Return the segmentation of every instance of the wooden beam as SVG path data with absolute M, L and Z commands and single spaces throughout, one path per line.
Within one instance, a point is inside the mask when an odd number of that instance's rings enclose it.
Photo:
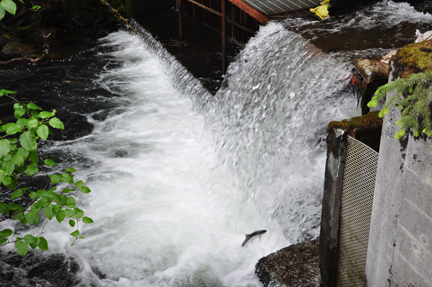
M 221 13 L 206 6 L 193 0 L 186 0 L 210 12 L 219 16 L 222 16 L 222 13 Z M 227 17 L 227 22 L 247 32 L 252 34 L 256 34 L 256 32 L 249 29 L 235 22 L 228 18 Z
M 264 24 L 268 22 L 268 21 L 267 17 L 262 14 L 244 2 L 240 0 L 227 0 L 229 1 L 254 18 L 262 24 Z
M 226 0 L 221 0 L 222 21 L 222 74 L 225 74 L 226 70 L 226 44 L 227 38 L 226 31 L 227 33 L 226 24 L 227 15 L 226 10 Z
M 183 21 L 183 13 L 182 4 L 182 0 L 178 0 L 179 24 L 179 35 L 180 41 L 184 41 Z

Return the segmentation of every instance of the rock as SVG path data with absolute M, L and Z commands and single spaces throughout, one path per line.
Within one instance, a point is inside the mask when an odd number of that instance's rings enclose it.
M 403 78 L 409 78 L 410 75 L 414 73 L 424 73 L 432 70 L 432 40 L 424 40 L 424 41 L 408 45 L 398 50 L 397 54 L 392 58 L 393 68 L 391 77 L 394 79 L 402 77 Z
M 365 82 L 368 84 L 375 81 L 384 80 L 388 80 L 389 70 L 389 65 L 384 63 L 379 59 L 358 59 L 355 64 L 356 69 L 360 74 Z
M 417 38 L 415 42 L 415 43 L 419 43 L 426 40 L 432 40 L 432 31 L 428 31 L 422 34 L 417 28 L 416 32 L 416 36 Z
M 260 259 L 256 266 L 256 273 L 265 287 L 275 286 L 282 287 L 288 286 L 293 287 L 299 287 L 320 286 L 319 256 L 318 245 L 318 239 L 315 240 L 301 243 L 284 248 L 263 258 Z
M 6 44 L 5 44 L 2 49 L 1 52 L 7 55 L 27 55 L 37 52 L 29 45 L 24 43 L 18 42 L 10 42 Z

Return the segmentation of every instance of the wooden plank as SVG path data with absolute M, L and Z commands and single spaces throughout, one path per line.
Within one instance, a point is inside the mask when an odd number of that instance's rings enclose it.
M 222 13 L 221 13 L 206 6 L 193 0 L 187 0 L 190 2 L 206 10 L 219 16 L 222 16 Z M 256 34 L 256 32 L 249 29 L 235 22 L 230 19 L 227 18 L 227 22 L 228 22 L 241 29 L 247 32 L 252 34 Z
M 226 0 L 221 0 L 222 21 L 222 74 L 225 74 L 226 70 L 226 42 L 227 38 L 226 31 L 226 26 L 227 20 L 226 22 L 227 17 L 226 10 Z
M 268 22 L 268 21 L 267 17 L 262 14 L 244 2 L 240 0 L 229 0 L 229 1 L 254 18 L 262 24 L 264 24 Z

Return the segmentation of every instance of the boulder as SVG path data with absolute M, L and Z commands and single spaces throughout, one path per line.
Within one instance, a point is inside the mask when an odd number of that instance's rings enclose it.
M 288 286 L 293 287 L 307 287 L 314 286 L 318 287 L 320 284 L 319 257 L 318 244 L 318 239 L 315 240 L 301 243 L 284 248 L 263 258 L 262 257 L 256 265 L 256 273 L 265 287 L 275 286 L 282 287 Z

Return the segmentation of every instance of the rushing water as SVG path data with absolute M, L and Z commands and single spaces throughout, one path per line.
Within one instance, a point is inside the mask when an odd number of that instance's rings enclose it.
M 44 236 L 50 241 L 50 252 L 66 254 L 79 264 L 78 277 L 82 286 L 261 286 L 253 271 L 258 259 L 283 247 L 318 236 L 325 160 L 325 129 L 329 121 L 358 116 L 357 102 L 348 85 L 350 66 L 345 57 L 323 53 L 297 33 L 286 30 L 282 24 L 270 23 L 259 31 L 230 66 L 221 89 L 214 97 L 149 35 L 139 37 L 123 31 L 115 32 L 100 40 L 96 63 L 86 71 L 98 77 L 85 85 L 81 96 L 74 95 L 74 104 L 67 104 L 69 95 L 56 87 L 52 92 L 58 95 L 58 105 L 63 105 L 94 129 L 90 132 L 66 137 L 59 141 L 53 141 L 44 146 L 44 153 L 56 159 L 66 161 L 61 166 L 71 165 L 79 169 L 77 177 L 85 180 L 93 192 L 78 198 L 79 203 L 95 223 L 80 227 L 85 238 L 71 247 L 70 227 L 66 224 L 47 224 Z M 244 247 L 240 247 L 245 233 L 266 228 L 267 233 Z M 73 67 L 66 70 L 71 79 L 76 79 Z M 38 234 L 41 227 L 29 231 Z M 74 130 L 74 120 L 68 123 Z

